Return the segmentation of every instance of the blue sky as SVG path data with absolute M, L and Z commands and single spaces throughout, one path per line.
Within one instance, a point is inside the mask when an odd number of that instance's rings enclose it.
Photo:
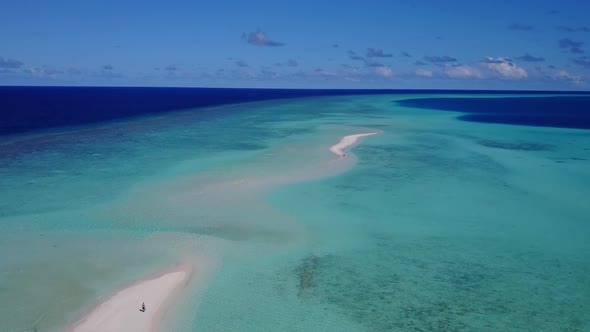
M 91 85 L 336 88 L 544 89 L 575 90 L 590 90 L 590 1 L 392 1 L 166 1 L 36 1 L 22 0 L 0 3 L 0 85 Z

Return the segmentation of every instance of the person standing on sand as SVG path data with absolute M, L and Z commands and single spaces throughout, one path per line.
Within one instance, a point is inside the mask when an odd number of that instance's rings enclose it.
M 144 304 L 143 302 L 140 310 L 140 311 L 145 312 L 146 310 L 145 302 Z

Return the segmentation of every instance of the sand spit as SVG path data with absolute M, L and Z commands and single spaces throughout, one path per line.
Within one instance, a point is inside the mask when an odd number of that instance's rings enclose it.
M 184 265 L 164 272 L 152 278 L 140 281 L 119 291 L 100 303 L 88 314 L 69 328 L 69 332 L 104 332 L 159 331 L 160 324 L 167 310 L 174 299 L 187 284 L 192 274 L 192 269 L 188 266 Z M 146 307 L 145 312 L 140 311 L 143 302 Z
M 377 133 L 378 132 L 373 132 L 371 133 L 367 133 L 359 134 L 344 136 L 340 141 L 340 142 L 330 147 L 329 150 L 333 153 L 342 158 L 346 158 L 346 154 L 344 151 L 347 147 L 354 146 L 352 145 L 356 144 L 359 139 L 359 138 L 372 135 L 376 135 Z

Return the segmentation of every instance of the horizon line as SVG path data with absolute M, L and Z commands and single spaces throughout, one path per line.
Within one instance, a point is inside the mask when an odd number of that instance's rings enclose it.
M 110 89 L 114 88 L 127 89 L 202 89 L 229 90 L 274 90 L 291 91 L 295 90 L 300 91 L 356 91 L 413 92 L 495 92 L 504 93 L 508 92 L 527 93 L 564 93 L 581 94 L 590 93 L 590 90 L 546 90 L 524 89 L 442 89 L 402 88 L 398 89 L 394 88 L 287 88 L 265 87 L 215 87 L 199 86 L 195 87 L 191 86 L 151 86 L 127 85 L 123 86 L 117 85 L 112 86 L 102 85 L 0 85 L 0 89 L 9 88 L 87 88 Z

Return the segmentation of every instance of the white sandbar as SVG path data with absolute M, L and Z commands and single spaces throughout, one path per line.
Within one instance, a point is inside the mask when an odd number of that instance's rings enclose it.
M 177 294 L 187 283 L 192 272 L 188 269 L 177 269 L 160 275 L 152 279 L 141 281 L 129 287 L 122 289 L 95 308 L 86 316 L 72 327 L 69 331 L 76 332 L 107 332 L 158 331 L 160 323 L 167 308 Z M 141 313 L 140 309 L 143 302 L 146 306 L 146 311 Z
M 371 133 L 367 133 L 359 134 L 344 136 L 340 141 L 340 142 L 330 147 L 329 150 L 333 153 L 342 158 L 346 157 L 346 155 L 344 151 L 344 149 L 355 144 L 359 138 L 366 136 L 374 135 L 378 133 L 377 132 L 373 132 Z

